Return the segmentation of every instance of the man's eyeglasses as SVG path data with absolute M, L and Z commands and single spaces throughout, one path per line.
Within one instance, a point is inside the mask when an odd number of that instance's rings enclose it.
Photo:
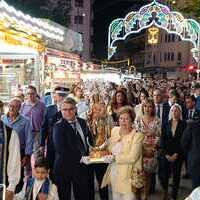
M 28 95 L 35 95 L 35 93 L 30 93 L 32 92 L 28 93 L 26 94 Z
M 74 111 L 75 109 L 76 108 L 72 108 L 66 109 L 68 108 L 63 108 L 62 111 Z

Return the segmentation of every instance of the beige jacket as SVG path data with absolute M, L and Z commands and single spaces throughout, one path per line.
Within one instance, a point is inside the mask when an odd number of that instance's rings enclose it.
M 112 191 L 124 194 L 132 192 L 131 178 L 132 174 L 132 170 L 135 169 L 142 170 L 142 144 L 144 137 L 143 133 L 137 132 L 133 132 L 133 134 L 130 134 L 122 137 L 121 141 L 123 145 L 122 146 L 121 152 L 115 157 L 115 161 L 109 165 L 102 182 L 102 187 L 104 187 L 110 183 L 112 187 Z M 112 148 L 117 142 L 120 138 L 120 133 L 119 135 L 120 127 L 116 127 L 112 129 L 110 141 L 109 146 L 110 151 Z M 116 173 L 116 174 L 113 178 L 112 175 L 113 165 L 116 165 L 114 166 Z

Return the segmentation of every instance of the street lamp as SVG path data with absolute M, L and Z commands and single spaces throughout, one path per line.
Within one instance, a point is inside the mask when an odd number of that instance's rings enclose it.
M 197 68 L 196 73 L 197 71 L 197 80 L 199 80 L 200 74 L 200 48 L 193 48 L 191 51 L 195 60 L 197 63 Z

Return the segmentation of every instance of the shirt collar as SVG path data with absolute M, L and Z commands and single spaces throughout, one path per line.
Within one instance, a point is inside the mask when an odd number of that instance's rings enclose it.
M 9 126 L 10 125 L 11 125 L 17 122 L 20 118 L 20 116 L 21 118 L 20 113 L 14 121 L 10 120 L 12 119 L 7 115 L 3 115 L 2 118 L 3 123 Z
M 78 122 L 77 118 L 73 121 L 71 121 L 67 120 L 67 122 L 71 124 L 76 123 Z

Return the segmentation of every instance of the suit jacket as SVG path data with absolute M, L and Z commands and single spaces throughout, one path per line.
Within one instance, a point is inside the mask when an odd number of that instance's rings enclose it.
M 144 137 L 143 133 L 137 132 L 134 134 L 130 134 L 124 137 L 122 140 L 123 146 L 122 144 L 122 149 L 119 154 L 115 156 L 115 162 L 110 164 L 104 176 L 102 183 L 102 187 L 106 186 L 106 185 L 111 183 L 113 192 L 118 192 L 123 194 L 127 194 L 132 192 L 132 186 L 131 182 L 132 170 L 135 170 L 142 171 L 142 144 Z M 112 130 L 110 141 L 109 149 L 111 150 L 113 146 L 120 138 L 121 137 L 119 133 L 120 128 L 115 126 Z M 114 178 L 112 178 L 112 174 L 113 166 L 114 165 L 116 173 Z M 111 180 L 114 179 L 113 181 Z
M 175 131 L 175 134 L 173 135 L 171 130 L 172 126 L 172 120 L 170 120 L 167 125 L 163 131 L 161 135 L 160 147 L 163 155 L 172 155 L 175 153 L 179 154 L 180 159 L 181 158 L 183 154 L 183 150 L 181 144 L 181 140 L 184 130 L 186 126 L 186 125 L 185 121 L 179 120 Z
M 48 196 L 47 200 L 59 200 L 57 189 L 56 185 L 54 185 L 50 180 L 49 193 L 48 191 Z M 24 184 L 23 188 L 22 188 L 21 192 L 20 192 L 16 194 L 15 193 L 14 200 L 23 200 L 28 198 L 25 198 L 27 190 L 27 180 Z M 36 198 L 33 198 L 33 192 L 35 191 L 31 191 L 31 199 L 33 200 L 37 200 L 37 198 L 38 200 L 37 195 L 41 192 L 42 184 L 38 184 L 38 186 L 37 184 L 38 188 L 36 188 L 36 192 L 34 196 L 36 196 Z M 34 185 L 32 186 L 33 188 L 34 186 Z M 35 184 L 35 182 L 33 183 Z
M 53 125 L 58 121 L 59 121 L 62 116 L 61 112 L 59 111 L 58 110 L 56 105 L 54 104 L 55 105 L 51 105 L 46 108 L 45 115 L 42 127 L 40 132 L 41 138 L 40 143 L 41 141 L 41 146 L 45 146 L 45 143 L 47 139 L 47 144 L 51 146 L 52 144 L 52 137 Z
M 87 147 L 86 151 L 86 155 L 82 155 L 82 151 L 79 148 L 77 144 L 77 137 L 75 132 L 71 125 L 69 124 L 67 120 L 66 120 L 62 118 L 54 125 L 53 130 L 53 142 L 55 150 L 55 156 L 54 171 L 56 175 L 60 174 L 63 175 L 72 177 L 71 176 L 75 173 L 76 175 L 76 170 L 80 169 L 81 167 L 80 161 L 82 157 L 83 156 L 87 156 L 89 153 L 89 148 L 87 142 L 86 143 L 86 147 Z M 90 140 L 92 138 L 88 127 L 85 120 L 81 119 L 82 118 L 77 118 L 78 121 L 81 127 L 82 131 L 83 132 L 85 141 Z
M 200 120 L 195 120 L 188 124 L 183 134 L 182 140 L 181 143 L 184 150 L 184 151 L 188 153 L 188 167 L 190 172 L 198 174 L 200 173 Z
M 161 131 L 163 131 L 167 125 L 168 124 L 169 114 L 170 108 L 169 104 L 165 102 L 166 103 L 163 103 L 162 119 L 162 124 Z
M 193 114 L 192 119 L 200 119 L 200 111 L 196 109 L 195 110 Z M 189 111 L 187 108 L 186 113 L 186 119 L 188 120 Z

